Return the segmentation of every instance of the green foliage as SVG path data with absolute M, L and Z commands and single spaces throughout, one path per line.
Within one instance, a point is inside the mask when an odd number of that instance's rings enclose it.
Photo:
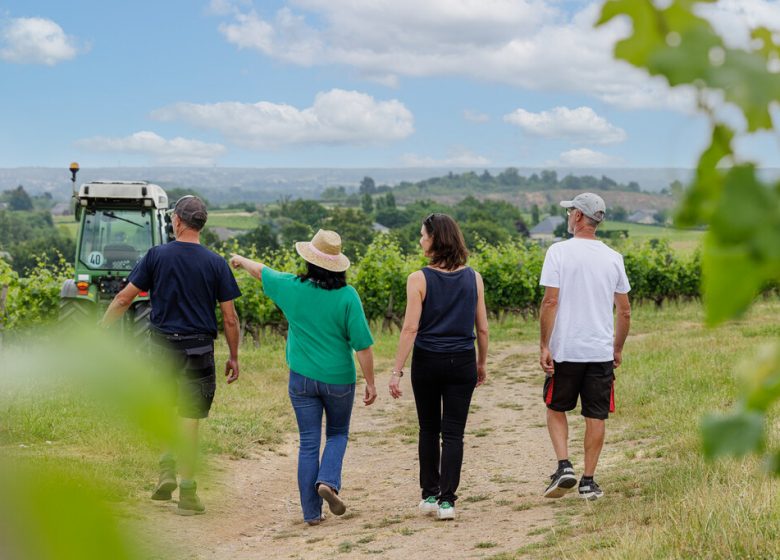
M 354 274 L 353 284 L 361 298 L 366 315 L 369 320 L 383 319 L 385 327 L 390 323 L 398 325 L 402 324 L 406 303 L 406 279 L 409 274 L 424 265 L 422 258 L 404 257 L 396 240 L 389 236 L 378 236 L 367 249 Z
M 457 174 L 451 172 L 446 176 L 429 178 L 415 183 L 403 182 L 393 189 L 395 196 L 406 200 L 435 195 L 451 195 L 455 192 L 474 195 L 497 192 L 534 191 L 559 189 L 624 191 L 638 192 L 640 189 L 638 183 L 632 181 L 627 184 L 621 184 L 605 175 L 599 178 L 588 175 L 578 176 L 568 175 L 559 180 L 556 171 L 544 170 L 539 174 L 535 173 L 527 177 L 520 175 L 516 168 L 511 167 L 494 176 L 487 172 L 478 175 L 472 171 Z
M 671 86 L 686 85 L 698 89 L 700 106 L 712 122 L 712 140 L 700 157 L 693 182 L 685 194 L 677 219 L 679 225 L 710 225 L 705 237 L 702 256 L 703 292 L 708 323 L 713 325 L 741 315 L 750 307 L 757 294 L 768 285 L 780 281 L 780 184 L 765 184 L 757 174 L 755 163 L 742 162 L 735 148 L 739 139 L 750 133 L 774 128 L 770 111 L 780 100 L 780 75 L 774 68 L 780 49 L 777 35 L 762 26 L 752 29 L 749 49 L 729 47 L 708 21 L 695 14 L 697 4 L 711 3 L 715 0 L 674 0 L 661 9 L 652 0 L 609 0 L 604 4 L 599 25 L 619 16 L 627 16 L 633 21 L 633 33 L 616 44 L 615 56 L 656 75 L 663 76 Z M 753 368 L 744 396 L 731 413 L 704 418 L 702 429 L 706 456 L 741 455 L 751 451 L 759 453 L 764 450 L 764 415 L 769 405 L 780 397 L 777 380 L 780 376 L 779 340 L 758 372 Z M 745 131 L 738 131 L 721 121 L 720 98 L 737 108 L 745 119 Z M 780 462 L 770 459 L 769 464 L 780 475 Z
M 209 201 L 200 193 L 197 190 L 193 189 L 177 187 L 165 187 L 165 190 L 168 197 L 169 205 L 172 206 L 182 197 L 188 195 L 196 196 L 199 198 L 209 207 L 210 205 Z
M 0 356 L 3 366 L 0 376 L 0 407 L 4 410 L 23 395 L 27 395 L 39 405 L 49 395 L 81 397 L 78 413 L 92 420 L 90 427 L 103 431 L 114 430 L 124 438 L 142 440 L 145 444 L 164 445 L 176 449 L 177 425 L 163 388 L 156 384 L 163 376 L 149 376 L 145 362 L 122 341 L 101 333 L 79 330 L 79 332 L 38 332 L 19 347 L 4 348 Z M 86 457 L 79 457 L 80 469 L 64 469 L 53 461 L 37 462 L 28 455 L 5 453 L 0 462 L 0 488 L 3 498 L 0 508 L 0 524 L 3 528 L 3 538 L 0 542 L 0 557 L 53 559 L 66 558 L 95 559 L 112 558 L 125 559 L 141 557 L 117 519 L 115 508 L 106 501 L 101 489 L 113 483 L 98 479 L 85 467 Z M 165 368 L 168 364 L 158 363 L 156 367 Z
M 19 185 L 16 189 L 5 190 L 0 197 L 0 201 L 7 202 L 9 209 L 13 211 L 28 211 L 33 209 L 33 202 L 31 198 L 25 190 L 23 186 Z
M 59 296 L 62 285 L 65 280 L 72 277 L 73 271 L 72 267 L 61 255 L 57 266 L 50 266 L 41 261 L 24 277 L 20 277 L 5 261 L 0 260 L 0 291 L 6 286 L 6 298 L 0 316 L 0 329 L 5 330 L 21 329 L 42 325 L 51 321 L 57 317 L 59 306 Z
M 319 227 L 322 222 L 328 215 L 328 210 L 323 206 L 317 202 L 312 200 L 298 199 L 290 201 L 282 198 L 279 203 L 278 215 L 300 223 L 305 224 L 312 228 Z
M 11 264 L 18 273 L 24 274 L 29 270 L 37 266 L 40 261 L 56 266 L 59 259 L 59 254 L 70 256 L 75 253 L 75 242 L 55 227 L 50 212 L 21 212 L 0 211 L 0 250 L 8 252 L 11 256 Z
M 228 246 L 241 251 L 251 249 L 257 251 L 265 251 L 278 249 L 279 245 L 277 241 L 277 237 L 268 224 L 263 224 L 246 233 L 236 237 L 231 240 Z
M 360 210 L 353 209 L 335 208 L 327 219 L 323 221 L 322 227 L 337 232 L 341 235 L 343 251 L 354 263 L 364 252 L 373 239 L 375 234 L 372 227 L 373 223 L 370 217 Z
M 257 343 L 260 330 L 270 328 L 281 333 L 286 330 L 286 321 L 281 311 L 263 291 L 261 282 L 247 273 L 237 273 L 236 277 L 242 296 L 234 301 L 240 321 L 242 332 L 251 334 Z M 233 252 L 240 252 L 243 256 L 262 263 L 276 270 L 296 274 L 305 272 L 305 263 L 292 248 L 259 251 L 253 247 L 241 249 L 236 245 L 227 249 Z
M 545 252 L 538 245 L 526 245 L 519 241 L 515 241 L 494 246 L 481 242 L 470 259 L 470 264 L 482 275 L 485 288 L 485 301 L 488 312 L 493 315 L 509 312 L 534 313 L 541 301 L 544 289 L 538 284 Z
M 699 296 L 700 273 L 699 252 L 687 259 L 672 251 L 667 240 L 652 240 L 641 244 L 634 244 L 625 252 L 624 261 L 627 275 L 631 283 L 631 296 L 633 300 L 645 300 L 654 301 L 659 307 L 666 300 L 676 300 L 682 298 L 691 298 Z

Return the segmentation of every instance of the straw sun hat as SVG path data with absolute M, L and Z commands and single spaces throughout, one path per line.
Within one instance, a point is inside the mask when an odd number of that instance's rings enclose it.
M 299 255 L 308 262 L 327 270 L 334 272 L 342 272 L 347 270 L 350 265 L 349 259 L 341 253 L 341 238 L 336 232 L 327 230 L 320 229 L 309 242 L 296 242 L 295 248 Z

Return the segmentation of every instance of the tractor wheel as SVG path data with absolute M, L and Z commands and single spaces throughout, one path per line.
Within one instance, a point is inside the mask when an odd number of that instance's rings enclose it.
M 91 328 L 95 326 L 97 319 L 95 315 L 95 304 L 74 298 L 62 298 L 60 301 L 58 319 L 59 323 L 70 326 Z
M 152 309 L 149 301 L 143 301 L 135 304 L 133 308 L 131 332 L 134 338 L 143 338 L 148 336 L 151 326 L 150 318 Z

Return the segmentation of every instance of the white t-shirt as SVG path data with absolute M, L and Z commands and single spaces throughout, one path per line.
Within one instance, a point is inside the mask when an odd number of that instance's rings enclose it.
M 555 243 L 548 248 L 541 273 L 540 284 L 547 287 L 559 288 L 558 307 L 550 343 L 550 349 L 554 362 L 604 362 L 613 360 L 614 315 L 613 317 L 614 293 L 624 294 L 629 292 L 630 286 L 626 275 L 622 256 L 599 240 L 572 238 L 565 241 Z

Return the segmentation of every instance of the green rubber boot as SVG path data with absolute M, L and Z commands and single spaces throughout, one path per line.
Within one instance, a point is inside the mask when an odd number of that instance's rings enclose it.
M 205 513 L 205 507 L 197 495 L 197 485 L 195 481 L 188 481 L 182 480 L 179 486 L 179 500 L 176 514 L 185 516 L 196 515 Z

